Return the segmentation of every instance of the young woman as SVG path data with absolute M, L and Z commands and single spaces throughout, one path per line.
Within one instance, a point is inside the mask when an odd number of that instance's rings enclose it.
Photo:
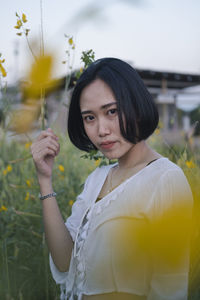
M 68 125 L 68 133 L 73 144 L 80 149 L 86 151 L 98 149 L 109 159 L 117 159 L 117 163 L 107 166 L 98 167 L 86 180 L 83 191 L 77 198 L 72 208 L 72 214 L 64 224 L 56 201 L 51 179 L 54 158 L 59 152 L 58 138 L 50 128 L 42 132 L 32 146 L 32 154 L 36 166 L 41 195 L 45 233 L 50 253 L 50 266 L 55 281 L 61 285 L 61 299 L 108 300 L 116 299 L 129 300 L 187 300 L 189 261 L 189 240 L 185 231 L 185 243 L 178 251 L 174 244 L 174 239 L 170 240 L 170 235 L 166 230 L 156 237 L 160 239 L 165 234 L 160 246 L 175 250 L 180 263 L 170 264 L 167 256 L 155 251 L 148 251 L 148 248 L 157 249 L 154 245 L 156 239 L 150 239 L 148 235 L 142 235 L 147 244 L 142 246 L 140 233 L 153 224 L 162 224 L 153 222 L 165 215 L 166 211 L 178 209 L 179 213 L 184 206 L 184 220 L 190 221 L 192 208 L 192 194 L 185 176 L 179 167 L 149 147 L 146 140 L 154 131 L 158 124 L 158 112 L 153 100 L 136 71 L 127 63 L 115 58 L 104 58 L 98 60 L 89 66 L 79 79 L 74 89 L 69 110 Z M 156 232 L 161 228 L 154 226 Z

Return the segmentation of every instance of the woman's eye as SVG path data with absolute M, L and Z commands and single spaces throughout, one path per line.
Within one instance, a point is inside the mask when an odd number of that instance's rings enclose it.
M 111 109 L 108 111 L 109 116 L 110 115 L 115 115 L 117 113 L 117 109 L 115 108 Z
M 84 119 L 85 121 L 90 122 L 95 118 L 91 115 L 87 116 L 85 116 Z

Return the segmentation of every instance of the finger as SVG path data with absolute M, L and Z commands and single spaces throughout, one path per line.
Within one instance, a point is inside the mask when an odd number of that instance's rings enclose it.
M 56 153 L 57 153 L 58 149 L 59 151 L 60 146 L 58 142 L 54 140 L 50 137 L 47 137 L 42 140 L 37 142 L 34 142 L 31 146 L 31 153 L 32 155 L 36 155 L 36 154 L 41 152 L 42 151 L 44 150 L 42 149 L 48 148 L 52 150 Z
M 48 148 L 52 150 L 56 153 L 58 151 L 59 147 L 59 143 L 56 142 L 51 140 L 44 140 L 42 141 L 38 144 L 35 145 L 32 150 L 33 153 L 38 153 L 42 151 L 44 150 L 42 149 Z
M 43 149 L 39 152 L 34 154 L 33 157 L 34 161 L 37 163 L 42 161 L 46 158 L 44 157 L 50 156 L 55 157 L 55 151 L 51 149 L 47 148 L 44 148 L 46 149 Z
M 58 140 L 58 137 L 52 132 L 54 131 L 46 130 L 44 131 L 42 131 L 38 137 L 37 136 L 36 141 L 39 141 L 47 137 L 50 137 L 54 139 L 54 140 Z

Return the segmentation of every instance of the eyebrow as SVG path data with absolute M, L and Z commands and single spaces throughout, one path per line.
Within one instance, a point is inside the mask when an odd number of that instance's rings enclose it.
M 104 105 L 99 108 L 102 109 L 102 110 L 111 106 L 115 104 L 117 104 L 117 102 L 111 102 L 113 103 L 109 103 Z M 92 111 L 90 110 L 86 110 L 88 111 L 82 111 L 81 114 L 82 115 L 90 113 L 92 113 Z

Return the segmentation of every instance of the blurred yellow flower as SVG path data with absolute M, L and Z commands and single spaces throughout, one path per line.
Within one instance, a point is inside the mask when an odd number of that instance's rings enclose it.
M 26 180 L 26 183 L 28 187 L 31 187 L 31 181 L 30 180 Z
M 3 175 L 6 176 L 8 171 L 6 170 L 8 169 L 4 169 L 3 171 Z
M 22 25 L 22 22 L 19 18 L 17 21 L 17 25 L 13 27 L 16 29 L 20 29 Z
M 15 33 L 19 36 L 22 36 L 22 33 Z
M 22 25 L 22 23 L 20 19 L 17 20 L 17 25 L 21 27 Z
M 61 172 L 64 172 L 64 166 L 63 165 L 59 165 L 58 167 Z
M 31 104 L 26 106 L 25 105 L 23 109 L 16 111 L 14 111 L 11 120 L 11 130 L 16 132 L 19 133 L 24 133 L 34 128 L 34 122 L 37 118 L 39 114 L 40 110 L 40 103 L 33 101 L 35 102 Z
M 3 211 L 7 211 L 7 209 L 3 204 L 0 208 L 0 212 Z
M 9 165 L 7 167 L 7 172 L 11 172 L 12 171 L 12 167 L 13 166 Z
M 98 167 L 101 161 L 100 157 L 99 159 L 95 160 L 94 162 L 96 167 Z
M 53 57 L 52 55 L 51 55 L 42 55 L 38 57 L 37 57 L 31 68 L 30 72 L 27 79 L 27 83 L 23 88 L 23 93 L 25 97 L 25 98 L 38 99 L 40 98 L 42 89 L 43 90 L 48 89 L 50 90 L 54 88 L 59 82 L 52 80 Z
M 29 200 L 30 194 L 28 191 L 26 194 L 25 200 Z
M 27 21 L 26 15 L 23 13 L 22 14 L 22 19 L 23 23 L 26 23 Z
M 155 129 L 155 133 L 157 136 L 160 132 L 160 131 L 157 127 L 157 129 Z
M 70 206 L 72 206 L 74 202 L 73 200 L 70 200 L 69 203 Z
M 68 39 L 68 43 L 71 45 L 73 45 L 74 41 L 73 43 L 73 38 L 72 37 Z
M 190 168 L 195 168 L 196 166 L 192 160 L 188 161 L 188 160 L 185 162 L 187 167 Z
M 32 142 L 27 142 L 25 145 L 25 149 L 29 149 L 32 144 Z
M 1 62 L 0 63 L 0 71 L 3 77 L 6 77 L 7 75 L 7 73 Z M 3 62 L 3 61 L 2 60 L 2 62 Z

